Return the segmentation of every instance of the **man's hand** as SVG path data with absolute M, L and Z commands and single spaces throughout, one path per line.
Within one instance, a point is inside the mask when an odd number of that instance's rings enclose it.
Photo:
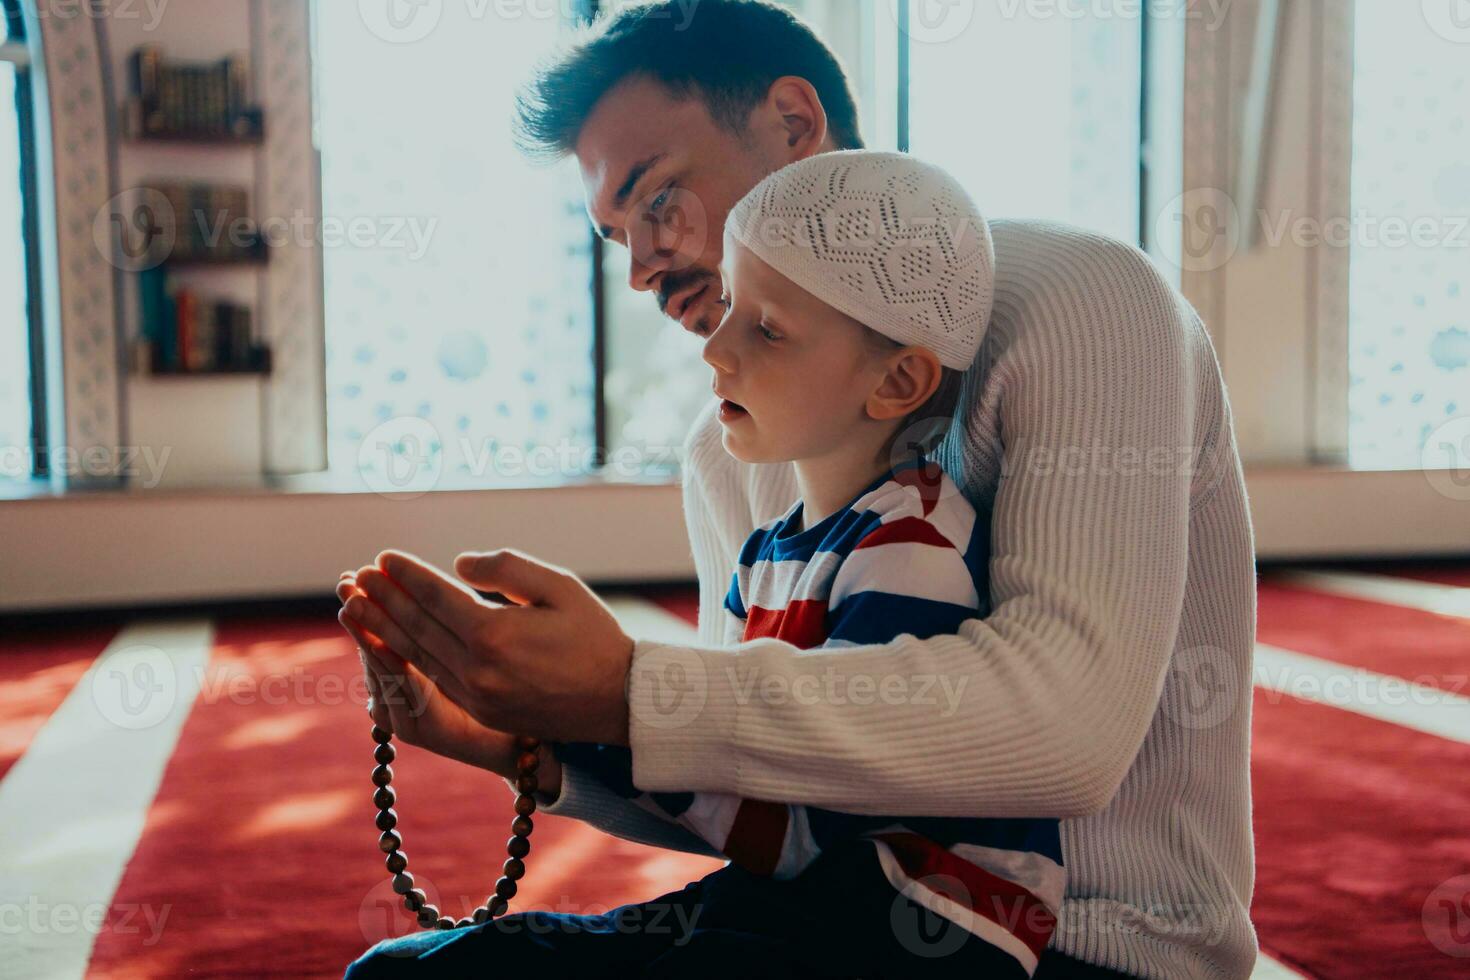
M 520 753 L 514 736 L 479 724 L 417 669 L 405 663 L 376 636 L 342 610 L 338 620 L 357 643 L 369 692 L 368 709 L 374 724 L 391 732 L 404 743 L 415 745 L 510 779 L 518 775 L 516 761 Z M 543 801 L 559 796 L 560 766 L 545 745 L 538 775 Z M 344 604 L 359 592 L 352 572 L 344 573 L 335 591 Z
M 554 740 L 628 744 L 628 714 L 624 690 L 634 645 L 605 604 L 574 575 L 514 550 L 460 554 L 454 563 L 457 574 L 474 588 L 504 595 L 512 604 L 493 603 L 413 556 L 396 550 L 380 553 L 377 564 L 360 569 L 353 580 L 363 595 L 347 598 L 344 614 L 371 632 L 483 727 Z

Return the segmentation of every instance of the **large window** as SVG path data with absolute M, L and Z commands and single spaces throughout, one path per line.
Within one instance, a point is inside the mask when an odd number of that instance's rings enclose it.
M 879 149 L 906 148 L 953 171 L 989 218 L 1024 217 L 1064 221 L 1139 243 L 1143 9 L 1150 5 L 1065 5 L 958 3 L 940 0 L 787 0 L 788 5 L 811 24 L 843 60 L 859 99 L 866 145 Z M 626 289 L 626 257 L 613 248 L 605 278 L 608 313 L 607 411 L 609 444 L 649 450 L 649 460 L 661 458 L 660 447 L 680 444 L 693 415 L 709 396 L 709 377 L 696 342 L 658 314 L 650 297 Z M 896 21 L 906 15 L 906 32 Z
M 512 91 L 587 3 L 504 5 L 419 4 L 406 19 L 376 21 L 362 4 L 316 4 L 316 57 L 325 218 L 382 230 L 393 220 L 422 231 L 422 247 L 374 240 L 333 244 L 325 253 L 329 421 L 333 468 L 377 473 L 438 453 L 428 470 L 447 474 L 438 486 L 573 476 L 589 463 L 599 435 L 616 477 L 666 478 L 677 474 L 675 457 L 695 413 L 709 398 L 709 374 L 696 341 L 659 314 L 651 298 L 626 287 L 626 256 L 613 245 L 602 259 L 593 247 L 574 167 L 538 170 L 518 157 L 509 140 Z M 906 148 L 953 169 L 990 217 L 1024 216 L 1069 221 L 1137 243 L 1139 235 L 1141 36 L 1140 16 L 1033 12 L 1029 5 L 947 4 L 934 0 L 786 0 L 839 53 L 857 92 L 866 142 L 873 148 Z M 592 282 L 600 275 L 602 302 L 594 308 Z M 524 451 L 540 452 L 541 464 L 522 463 Z M 603 405 L 596 405 L 596 370 L 601 370 Z
M 969 191 L 987 218 L 1038 218 L 1075 224 L 1135 243 L 1139 237 L 1142 47 L 1142 4 L 956 4 L 938 0 L 909 0 L 911 151 L 949 168 Z
M 1460 415 L 1470 414 L 1470 126 L 1470 47 L 1470 29 L 1460 28 L 1460 37 L 1445 36 L 1413 6 L 1370 0 L 1356 4 L 1349 283 L 1349 460 L 1356 468 L 1397 469 L 1465 464 L 1465 448 L 1456 457 L 1425 441 Z
M 30 290 L 31 251 L 28 247 L 26 197 L 34 173 L 27 164 L 27 124 L 30 117 L 27 53 L 17 6 L 8 2 L 0 5 L 0 134 L 0 479 L 29 478 L 33 473 L 34 450 L 33 435 Z
M 395 489 L 396 474 L 435 475 L 435 486 L 489 485 L 561 479 L 587 467 L 594 437 L 590 232 L 573 166 L 532 166 L 517 153 L 509 126 L 515 89 L 562 30 L 557 4 L 526 4 L 505 17 L 503 5 L 439 4 L 409 8 L 407 18 L 374 20 L 368 5 L 332 1 L 315 5 L 316 65 L 322 186 L 325 284 L 329 450 L 333 470 L 360 470 L 375 485 Z

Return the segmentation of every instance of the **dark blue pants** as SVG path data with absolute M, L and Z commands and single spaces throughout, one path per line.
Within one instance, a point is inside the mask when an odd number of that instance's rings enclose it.
M 860 841 L 826 850 L 801 876 L 786 882 L 755 876 L 731 865 L 651 901 L 622 906 L 601 915 L 573 915 L 536 911 L 511 914 L 489 923 L 447 931 L 428 931 L 379 943 L 348 967 L 345 980 L 482 976 L 625 977 L 982 977 L 998 980 L 1025 977 L 1013 958 L 897 894 L 880 869 L 871 843 Z M 1051 977 L 1120 976 L 1115 974 L 1056 972 Z

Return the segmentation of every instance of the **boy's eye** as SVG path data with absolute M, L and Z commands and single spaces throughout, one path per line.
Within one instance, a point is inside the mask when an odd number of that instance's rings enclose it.
M 780 339 L 780 335 L 776 334 L 763 324 L 759 324 L 759 329 L 763 337 L 769 341 L 775 341 Z
M 728 294 L 722 294 L 717 301 L 717 304 L 727 309 L 730 307 L 730 302 Z
M 671 187 L 665 189 L 657 195 L 649 205 L 649 211 L 655 213 L 659 211 L 667 202 L 673 188 Z

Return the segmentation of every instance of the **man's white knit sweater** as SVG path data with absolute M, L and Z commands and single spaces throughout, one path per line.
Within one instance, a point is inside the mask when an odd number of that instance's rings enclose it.
M 1257 953 L 1248 911 L 1253 882 L 1249 746 L 1255 594 L 1252 533 L 1227 399 L 1214 350 L 1197 314 L 1136 248 L 1074 228 L 1044 222 L 992 222 L 997 267 L 993 319 L 966 382 L 962 411 L 936 457 L 979 511 L 991 518 L 991 609 L 951 636 L 810 652 L 771 639 L 720 649 L 721 604 L 741 545 L 754 527 L 783 512 L 799 496 L 791 464 L 747 466 L 725 453 L 713 404 L 697 419 L 687 445 L 683 504 L 700 583 L 699 648 L 638 641 L 628 686 L 634 782 L 643 791 L 711 791 L 859 813 L 939 816 L 1060 817 L 1067 888 L 1052 946 L 1084 961 L 1151 978 L 1246 978 Z M 707 854 L 705 843 L 568 767 L 559 800 L 545 811 L 574 816 L 624 838 Z M 942 698 L 917 696 L 926 677 L 964 691 L 952 713 Z M 848 697 L 848 691 L 882 691 L 885 677 L 907 696 Z

